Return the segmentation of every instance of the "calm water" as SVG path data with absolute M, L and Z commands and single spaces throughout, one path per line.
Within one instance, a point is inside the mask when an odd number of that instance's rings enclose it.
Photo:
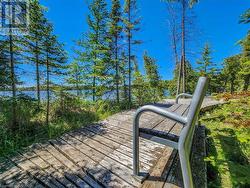
M 19 91 L 18 90 L 17 95 L 22 94 L 26 95 L 33 98 L 37 98 L 37 94 L 36 91 Z M 113 99 L 117 96 L 116 95 L 115 91 L 113 91 L 108 93 L 103 96 L 103 99 Z M 0 97 L 3 96 L 12 96 L 12 92 L 10 91 L 0 91 Z M 46 100 L 47 94 L 47 92 L 45 91 L 41 91 L 40 94 L 42 100 Z M 77 93 L 77 91 L 75 90 L 70 90 L 66 92 L 68 92 L 68 93 L 76 95 Z M 169 92 L 170 91 L 166 90 L 165 89 L 164 94 L 166 97 L 169 96 Z M 55 98 L 55 95 L 52 91 L 51 96 L 52 99 Z M 84 92 L 82 92 L 82 97 L 85 97 Z M 87 97 L 87 99 L 91 100 L 91 97 Z
M 22 94 L 36 99 L 37 97 L 37 92 L 35 91 L 18 91 L 17 94 L 18 95 Z M 103 96 L 103 99 L 114 99 L 115 97 L 115 92 L 113 91 L 108 93 Z M 12 96 L 12 92 L 10 91 L 0 91 L 0 97 L 5 97 Z M 40 94 L 41 100 L 46 100 L 47 98 L 47 91 L 40 91 Z M 72 94 L 77 95 L 77 91 L 75 90 L 70 90 L 65 92 Z M 53 92 L 51 92 L 51 96 L 52 100 L 55 99 L 55 93 Z M 80 95 L 84 98 L 87 98 L 85 96 L 84 91 L 82 91 L 82 95 Z M 91 96 L 89 97 L 87 97 L 88 100 L 91 100 L 92 99 Z

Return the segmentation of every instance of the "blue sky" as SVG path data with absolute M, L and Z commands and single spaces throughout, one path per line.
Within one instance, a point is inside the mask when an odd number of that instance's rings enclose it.
M 196 25 L 197 33 L 194 34 L 196 46 L 187 46 L 187 51 L 192 51 L 193 55 L 190 60 L 195 68 L 195 61 L 199 56 L 201 49 L 205 42 L 209 42 L 213 50 L 212 56 L 213 58 L 213 62 L 220 65 L 224 58 L 237 53 L 240 51 L 240 47 L 235 43 L 246 35 L 249 25 L 238 24 L 239 16 L 250 7 L 250 0 L 201 0 L 194 8 L 194 12 L 196 16 Z M 143 40 L 145 42 L 140 46 L 134 48 L 134 52 L 137 54 L 141 70 L 143 68 L 142 57 L 143 51 L 147 50 L 152 57 L 156 58 L 159 66 L 160 73 L 163 79 L 171 79 L 174 66 L 169 35 L 168 21 L 168 15 L 166 5 L 159 0 L 138 0 L 138 6 L 142 19 L 141 30 L 136 37 Z M 65 43 L 65 47 L 71 58 L 73 54 L 72 49 L 74 45 L 74 41 L 80 38 L 82 33 L 84 33 L 87 29 L 86 17 L 88 13 L 86 2 L 88 0 L 41 0 L 41 3 L 48 8 L 47 16 L 54 25 L 56 35 L 58 35 L 60 41 Z

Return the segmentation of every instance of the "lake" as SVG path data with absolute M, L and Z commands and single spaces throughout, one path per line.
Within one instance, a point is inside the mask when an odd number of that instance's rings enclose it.
M 32 98 L 37 98 L 37 94 L 36 91 L 17 91 L 17 95 L 23 94 L 28 96 Z M 115 91 L 112 91 L 108 93 L 103 96 L 103 99 L 115 99 L 116 95 Z M 12 96 L 12 92 L 10 91 L 0 91 L 0 97 L 5 97 Z M 40 91 L 41 100 L 46 100 L 47 95 L 47 91 L 42 91 L 44 90 Z M 77 91 L 75 90 L 68 90 L 67 92 L 71 94 L 77 95 Z M 168 90 L 164 90 L 164 95 L 165 97 L 169 96 L 169 92 Z M 52 100 L 55 99 L 55 95 L 52 91 L 51 96 Z M 88 96 L 87 99 L 90 100 L 92 99 L 91 96 Z M 84 91 L 82 91 L 83 95 L 82 95 L 84 98 Z

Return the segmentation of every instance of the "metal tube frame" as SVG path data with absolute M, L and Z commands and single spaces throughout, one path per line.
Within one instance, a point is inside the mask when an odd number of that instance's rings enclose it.
M 176 100 L 176 104 L 180 103 L 179 102 L 179 98 L 184 97 L 192 98 L 193 96 L 193 95 L 186 93 L 182 93 L 178 95 L 177 94 Z
M 178 143 L 177 141 L 182 173 L 184 186 L 186 188 L 194 188 L 191 169 L 190 164 L 190 155 L 192 142 L 195 126 L 196 120 L 197 120 L 201 105 L 205 96 L 206 91 L 208 83 L 208 79 L 205 77 L 200 77 L 193 96 L 189 94 L 184 93 L 177 96 L 176 101 L 178 104 L 178 99 L 182 96 L 193 97 L 190 106 L 188 114 L 186 117 L 181 116 L 175 113 L 167 111 L 161 108 L 151 105 L 147 105 L 140 108 L 136 111 L 134 118 L 133 125 L 133 175 L 138 179 L 142 180 L 142 175 L 139 170 L 139 138 L 140 134 L 139 127 L 139 121 L 142 114 L 146 112 L 152 112 L 175 121 L 184 125 L 180 135 Z
M 147 105 L 138 109 L 135 114 L 133 124 L 133 174 L 136 176 L 140 175 L 139 174 L 139 121 L 142 114 L 146 112 L 152 112 L 157 114 L 175 121 L 181 123 L 181 124 L 185 124 L 187 123 L 187 119 L 175 113 L 164 110 L 160 108 L 156 107 L 152 105 Z

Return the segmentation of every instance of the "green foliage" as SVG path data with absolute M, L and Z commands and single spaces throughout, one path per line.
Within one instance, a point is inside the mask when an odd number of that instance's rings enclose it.
M 135 53 L 134 55 L 132 49 L 133 47 L 134 46 L 142 43 L 141 41 L 136 39 L 134 34 L 140 30 L 139 24 L 140 26 L 141 19 L 139 15 L 138 16 L 137 1 L 135 0 L 125 0 L 124 11 L 123 21 L 124 27 L 125 36 L 127 40 L 126 42 L 127 50 L 128 50 L 125 57 L 127 58 L 128 66 L 128 98 L 130 105 L 132 102 L 132 77 L 133 73 L 132 64 L 132 60 L 136 61 L 135 60 L 137 59 Z
M 242 47 L 243 52 L 242 54 L 241 63 L 241 67 L 240 74 L 242 78 L 244 81 L 243 90 L 246 91 L 247 91 L 250 83 L 250 31 L 249 31 L 245 39 L 243 39 L 240 43 Z
M 133 82 L 134 87 L 133 88 L 133 94 L 135 99 L 135 103 L 140 106 L 148 102 L 149 100 L 147 84 L 145 80 L 146 80 L 144 76 L 138 71 L 137 70 L 134 74 L 134 78 L 135 78 Z
M 186 81 L 187 85 L 186 92 L 189 93 L 193 93 L 199 76 L 198 77 L 198 73 L 192 68 L 191 64 L 187 61 L 186 62 Z M 176 66 L 175 70 L 174 71 L 174 78 L 167 83 L 168 87 L 167 87 L 171 96 L 176 96 L 177 90 L 177 83 L 179 72 L 179 66 Z
M 77 91 L 77 96 L 79 96 L 83 93 L 82 92 L 80 88 L 83 84 L 84 86 L 84 77 L 83 73 L 84 75 L 82 68 L 82 64 L 80 62 L 75 61 L 71 62 L 68 66 L 68 70 L 67 75 L 68 73 L 67 81 L 70 85 L 75 87 Z
M 160 98 L 162 98 L 164 94 L 164 92 L 160 84 L 161 84 L 160 80 L 160 76 L 158 71 L 158 67 L 156 63 L 156 60 L 152 58 L 145 52 L 143 57 L 144 61 L 144 66 L 146 73 L 146 81 L 147 81 L 149 86 L 148 89 L 151 94 L 149 100 L 153 102 L 156 102 L 160 100 Z
M 110 41 L 109 40 L 110 52 L 110 62 L 111 64 L 110 69 L 110 73 L 112 76 L 112 82 L 114 82 L 115 83 L 111 85 L 115 85 L 116 89 L 116 100 L 119 104 L 120 100 L 120 82 L 121 78 L 120 73 L 121 66 L 120 59 L 120 46 L 121 44 L 120 39 L 122 38 L 121 33 L 123 28 L 121 24 L 122 20 L 122 14 L 121 9 L 120 0 L 112 0 L 112 6 L 110 15 L 109 28 L 109 35 L 108 37 Z
M 248 187 L 250 183 L 248 176 L 250 172 L 250 167 L 249 163 L 250 159 L 250 129 L 249 125 L 250 121 L 250 97 L 241 97 L 238 99 L 232 99 L 229 103 L 224 105 L 220 108 L 216 108 L 216 109 L 203 115 L 201 120 L 204 125 L 208 128 L 208 156 L 206 160 L 208 161 L 208 187 Z
M 140 106 L 147 103 L 154 103 L 160 101 L 163 97 L 164 93 L 163 89 L 163 85 L 160 79 L 158 68 L 156 64 L 156 60 L 151 57 L 145 52 L 143 57 L 144 63 L 145 72 L 146 72 L 145 76 L 140 73 L 137 63 L 135 63 L 135 70 L 133 84 L 133 94 L 135 102 L 135 104 Z
M 197 69 L 198 69 L 200 76 L 209 76 L 211 77 L 213 75 L 214 71 L 214 66 L 211 60 L 212 59 L 211 55 L 211 51 L 210 47 L 208 43 L 206 43 L 202 53 L 202 56 L 201 60 L 197 61 L 197 64 L 200 65 Z
M 225 59 L 224 62 L 223 73 L 221 74 L 227 75 L 226 78 L 230 83 L 230 90 L 232 94 L 235 90 L 235 87 L 236 83 L 234 83 L 238 80 L 236 80 L 239 74 L 240 68 L 240 56 L 238 55 L 236 55 Z
M 50 121 L 49 125 L 46 125 L 46 103 L 41 103 L 41 107 L 39 110 L 36 108 L 37 104 L 36 100 L 24 95 L 17 96 L 17 112 L 18 116 L 17 119 L 20 126 L 14 131 L 8 126 L 11 121 L 12 115 L 11 116 L 12 110 L 10 105 L 12 101 L 10 98 L 0 98 L 0 156 L 17 150 L 36 142 L 44 141 L 61 135 L 64 133 L 90 124 L 96 122 L 122 110 L 127 109 L 126 103 L 117 104 L 117 103 L 110 101 L 104 101 L 100 100 L 96 102 L 93 102 L 81 99 L 76 96 L 63 91 L 56 93 L 57 98 L 51 102 L 50 115 Z
M 9 61 L 7 53 L 6 46 L 7 45 L 6 41 L 0 41 L 0 87 L 1 89 L 5 89 L 9 86 L 11 85 L 10 70 L 9 62 L 7 61 Z
M 241 15 L 240 19 L 240 23 L 242 23 L 246 24 L 250 23 L 250 7 L 245 13 Z
M 105 0 L 93 0 L 89 7 L 90 14 L 88 16 L 88 20 L 89 30 L 84 36 L 84 38 L 78 41 L 78 45 L 80 49 L 76 50 L 78 56 L 75 60 L 84 63 L 83 67 L 85 75 L 84 79 L 86 84 L 91 87 L 92 91 L 92 97 L 94 102 L 97 96 L 99 98 L 106 92 L 101 85 L 107 85 L 110 79 L 110 75 L 108 73 L 109 68 L 108 64 L 109 56 L 109 43 L 107 28 L 108 22 L 108 18 L 107 5 Z

